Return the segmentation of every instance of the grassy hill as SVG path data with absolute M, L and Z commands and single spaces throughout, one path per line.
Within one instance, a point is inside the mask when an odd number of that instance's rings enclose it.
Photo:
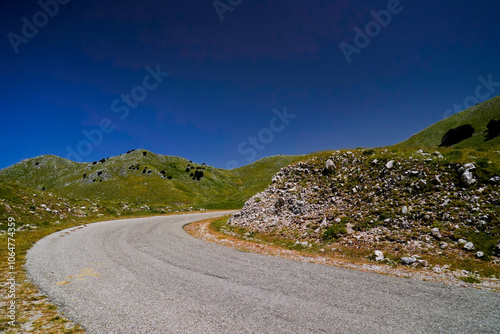
M 467 148 L 484 149 L 497 148 L 500 144 L 500 135 L 488 141 L 487 135 L 488 131 L 487 125 L 493 120 L 500 120 L 500 96 L 479 104 L 461 112 L 451 116 L 436 123 L 395 146 L 396 147 L 434 148 L 440 146 L 443 136 L 450 130 L 468 124 L 474 128 L 474 132 L 472 136 L 454 145 L 453 148 Z
M 282 169 L 274 176 L 272 185 L 246 202 L 242 210 L 231 217 L 226 224 L 223 219 L 218 223 L 221 229 L 251 240 L 259 240 L 297 250 L 305 250 L 335 257 L 340 255 L 358 259 L 375 259 L 375 251 L 383 253 L 383 261 L 394 266 L 401 264 L 417 266 L 431 270 L 438 270 L 446 264 L 448 272 L 459 278 L 465 272 L 494 277 L 499 276 L 498 263 L 500 256 L 500 208 L 499 204 L 500 168 L 500 96 L 442 120 L 401 143 L 385 148 L 344 150 L 311 154 L 300 162 Z
M 269 184 L 272 177 L 279 169 L 303 158 L 299 156 L 277 156 L 266 158 L 249 165 L 230 171 L 192 162 L 184 158 L 160 155 L 144 150 L 135 150 L 125 154 L 89 163 L 77 163 L 59 157 L 48 155 L 28 159 L 0 171 L 0 181 L 9 182 L 17 182 L 20 186 L 29 187 L 39 191 L 47 191 L 66 198 L 85 199 L 102 203 L 121 203 L 126 206 L 165 206 L 180 207 L 195 206 L 199 208 L 221 209 L 240 208 L 246 200 L 256 193 L 263 190 Z

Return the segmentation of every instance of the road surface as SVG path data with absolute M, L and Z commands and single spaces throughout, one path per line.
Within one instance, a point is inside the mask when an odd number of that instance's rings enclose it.
M 79 229 L 71 229 L 55 233 L 41 240 L 28 252 L 26 264 L 29 276 L 61 309 L 66 316 L 79 323 L 90 333 L 439 333 L 500 333 L 500 293 L 455 287 L 278 258 L 245 252 L 205 242 L 190 236 L 182 228 L 185 224 L 224 214 L 211 212 L 95 223 Z

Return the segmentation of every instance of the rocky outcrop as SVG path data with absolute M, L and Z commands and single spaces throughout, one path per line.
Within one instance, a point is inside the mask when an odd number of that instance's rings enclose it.
M 241 210 L 230 218 L 229 224 L 257 232 L 270 233 L 294 240 L 322 243 L 332 240 L 342 243 L 369 243 L 375 245 L 386 242 L 396 243 L 408 251 L 425 248 L 432 251 L 439 252 L 454 246 L 458 247 L 458 240 L 472 233 L 484 233 L 495 239 L 500 235 L 500 217 L 498 209 L 500 205 L 499 184 L 489 180 L 492 176 L 477 168 L 474 164 L 448 164 L 439 152 L 432 154 L 420 152 L 404 157 L 384 151 L 371 155 L 358 150 L 354 152 L 336 152 L 329 156 L 317 157 L 283 168 L 273 177 L 271 185 L 263 192 L 252 197 Z

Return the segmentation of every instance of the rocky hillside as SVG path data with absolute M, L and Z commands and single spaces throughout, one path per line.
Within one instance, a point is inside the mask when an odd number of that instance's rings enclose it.
M 272 179 L 272 184 L 264 191 L 252 197 L 245 205 L 241 211 L 230 218 L 229 225 L 243 227 L 247 230 L 285 237 L 305 246 L 317 243 L 332 243 L 386 250 L 398 248 L 402 254 L 445 254 L 449 251 L 456 250 L 473 257 L 489 259 L 500 255 L 500 201 L 500 179 L 498 167 L 500 152 L 466 151 L 444 149 L 440 152 L 425 152 L 421 150 L 396 150 L 378 149 L 368 150 L 338 151 L 317 156 L 281 169 Z
M 85 217 L 100 217 L 109 212 L 110 208 L 106 208 L 101 205 L 92 202 L 88 200 L 69 200 L 55 195 L 49 192 L 37 190 L 17 184 L 0 181 L 0 234 L 4 234 L 7 229 L 7 221 L 9 217 L 13 217 L 17 223 L 18 231 L 36 229 L 42 226 L 46 226 L 51 223 L 79 219 Z
M 208 166 L 204 163 L 198 163 L 179 157 L 161 155 L 144 150 L 132 150 L 119 156 L 107 158 L 88 163 L 78 163 L 55 156 L 48 155 L 27 159 L 7 168 L 0 170 L 0 181 L 15 183 L 41 191 L 51 192 L 63 198 L 82 200 L 86 199 L 96 203 L 113 202 L 117 203 L 122 202 L 127 207 L 156 206 L 165 206 L 183 208 L 193 207 L 211 209 L 240 208 L 249 197 L 266 188 L 272 177 L 280 168 L 303 158 L 298 156 L 277 156 L 266 158 L 249 165 L 231 171 Z

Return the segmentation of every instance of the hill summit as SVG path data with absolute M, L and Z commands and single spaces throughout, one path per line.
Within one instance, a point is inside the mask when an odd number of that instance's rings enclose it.
M 232 170 L 220 169 L 179 157 L 156 154 L 146 150 L 131 150 L 124 154 L 88 163 L 78 163 L 51 155 L 47 155 L 28 159 L 0 171 L 0 181 L 15 183 L 41 191 L 48 191 L 67 198 L 116 203 L 121 202 L 127 207 L 154 206 L 190 207 L 227 209 L 240 208 L 247 199 L 256 192 L 264 189 L 270 181 L 273 175 L 282 167 L 303 158 L 299 156 L 276 156 L 263 159 L 249 165 Z

